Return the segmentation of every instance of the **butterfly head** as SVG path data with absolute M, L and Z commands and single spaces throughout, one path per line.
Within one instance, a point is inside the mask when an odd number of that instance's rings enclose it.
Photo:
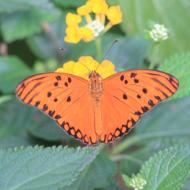
M 101 78 L 100 74 L 95 71 L 92 71 L 89 75 L 89 79 L 92 80 L 97 80 L 101 79 Z

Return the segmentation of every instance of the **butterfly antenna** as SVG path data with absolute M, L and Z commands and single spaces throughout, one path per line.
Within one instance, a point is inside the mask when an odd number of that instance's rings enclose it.
M 114 46 L 116 44 L 120 41 L 116 39 L 116 41 L 115 39 L 105 53 L 103 59 L 103 61 L 110 52 Z
M 116 40 L 113 41 L 110 46 L 105 53 L 103 58 L 102 61 L 103 61 L 110 52 L 114 46 L 115 44 L 119 42 L 120 41 L 116 39 Z M 95 71 L 97 71 L 98 67 L 99 69 L 100 64 L 96 67 Z

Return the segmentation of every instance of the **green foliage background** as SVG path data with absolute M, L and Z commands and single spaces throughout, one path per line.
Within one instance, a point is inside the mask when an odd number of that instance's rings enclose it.
M 16 85 L 26 77 L 36 73 L 52 71 L 71 58 L 75 60 L 84 55 L 90 55 L 96 57 L 95 44 L 91 42 L 87 44 L 82 42 L 76 45 L 72 45 L 64 43 L 65 16 L 69 11 L 73 11 L 86 0 L 71 0 L 67 1 L 61 0 L 0 0 L 0 134 L 0 190 L 24 190 L 28 189 L 41 190 L 96 190 L 122 190 L 128 189 L 136 174 L 146 181 L 145 190 L 189 190 L 190 168 L 190 52 L 190 36 L 189 29 L 190 11 L 190 0 L 156 0 L 152 1 L 140 0 L 108 0 L 110 4 L 120 4 L 124 15 L 123 23 L 113 28 L 102 37 L 102 55 L 108 49 L 114 40 L 119 40 L 106 57 L 115 63 L 117 70 L 125 70 L 131 68 L 148 68 L 155 59 L 153 42 L 145 37 L 145 32 L 149 27 L 150 22 L 155 21 L 164 24 L 169 30 L 169 39 L 160 44 L 160 51 L 155 68 L 170 73 L 178 78 L 180 82 L 180 87 L 176 95 L 167 101 L 159 105 L 142 119 L 131 133 L 113 144 L 95 147 L 86 147 L 60 130 L 54 122 L 40 112 L 23 104 L 17 100 L 14 93 Z M 60 55 L 59 47 L 67 49 L 64 57 Z

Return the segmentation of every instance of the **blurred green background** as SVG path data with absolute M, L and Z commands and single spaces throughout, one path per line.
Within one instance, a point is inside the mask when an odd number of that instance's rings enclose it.
M 67 44 L 64 42 L 65 16 L 70 11 L 75 11 L 77 6 L 84 4 L 86 0 L 5 0 L 0 0 L 0 151 L 0 190 L 6 190 L 13 189 L 17 190 L 28 189 L 81 189 L 92 190 L 96 189 L 113 190 L 127 189 L 127 180 L 123 180 L 121 176 L 123 174 L 130 176 L 138 172 L 147 160 L 162 149 L 165 156 L 170 151 L 170 147 L 174 147 L 179 157 L 176 161 L 176 167 L 179 160 L 182 164 L 172 170 L 164 171 L 164 167 L 158 162 L 153 166 L 151 171 L 146 170 L 146 165 L 141 173 L 148 182 L 148 186 L 143 189 L 149 190 L 190 189 L 188 181 L 190 168 L 190 79 L 190 34 L 189 30 L 190 18 L 190 0 L 156 0 L 152 1 L 140 0 L 108 0 L 109 4 L 119 4 L 123 12 L 123 22 L 110 30 L 103 36 L 102 43 L 104 53 L 110 47 L 114 40 L 120 40 L 111 50 L 106 58 L 112 60 L 118 71 L 133 68 L 148 68 L 151 63 L 154 43 L 144 35 L 149 28 L 149 23 L 153 21 L 163 24 L 169 29 L 169 39 L 160 44 L 159 64 L 154 68 L 171 73 L 180 80 L 180 88 L 178 93 L 171 99 L 159 105 L 139 122 L 136 127 L 129 135 L 114 143 L 101 148 L 73 149 L 67 148 L 63 150 L 63 155 L 58 156 L 59 151 L 55 147 L 47 151 L 37 147 L 35 151 L 39 153 L 39 160 L 46 163 L 47 157 L 57 157 L 56 161 L 48 161 L 46 168 L 50 168 L 50 172 L 45 172 L 46 178 L 39 178 L 28 165 L 35 168 L 37 160 L 29 158 L 35 149 L 26 148 L 18 149 L 18 155 L 16 149 L 8 149 L 22 146 L 25 147 L 38 145 L 49 147 L 61 145 L 75 148 L 83 145 L 60 130 L 53 121 L 38 111 L 21 103 L 15 96 L 14 92 L 17 84 L 26 77 L 36 73 L 54 71 L 57 67 L 61 67 L 65 61 L 72 59 L 77 60 L 80 56 L 87 55 L 96 57 L 95 42 L 86 43 L 82 42 L 76 45 Z M 71 163 L 60 165 L 60 169 L 54 171 L 53 164 L 60 161 L 67 160 L 66 155 L 70 155 Z M 27 166 L 17 161 L 16 156 L 23 156 L 19 159 L 31 159 Z M 161 156 L 163 163 L 168 163 L 168 167 L 172 164 L 170 158 Z M 21 171 L 18 177 L 9 178 L 10 173 Z M 58 48 L 65 48 L 64 57 Z M 59 176 L 56 172 L 65 177 L 64 179 L 56 177 L 55 173 Z M 151 178 L 151 173 L 157 175 L 157 179 Z M 32 178 L 30 184 L 26 175 Z M 21 167 L 29 167 L 24 172 Z M 39 165 L 36 170 L 44 164 Z

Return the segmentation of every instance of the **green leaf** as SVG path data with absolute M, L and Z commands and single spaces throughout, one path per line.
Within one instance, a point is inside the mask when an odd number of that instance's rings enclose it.
M 147 55 L 149 44 L 147 41 L 139 37 L 124 37 L 120 35 L 116 34 L 108 33 L 102 37 L 102 54 L 106 59 L 110 60 L 116 65 L 116 69 L 118 70 L 122 70 L 126 69 L 133 68 L 143 67 L 143 62 Z M 71 46 L 70 50 L 69 59 L 78 59 L 81 55 L 90 55 L 95 57 L 96 55 L 95 46 L 94 41 L 89 43 L 86 45 L 82 42 L 74 46 L 75 47 Z M 118 43 L 115 43 L 113 47 L 112 47 L 110 51 L 109 50 L 115 40 L 118 40 Z
M 50 33 L 42 34 L 35 35 L 30 38 L 27 39 L 27 43 L 34 54 L 41 59 L 46 60 L 54 58 L 65 59 L 65 54 L 67 54 L 68 53 L 64 51 L 64 56 L 61 56 L 61 53 L 63 52 L 59 52 L 59 47 L 63 48 L 67 50 L 68 49 L 68 45 L 64 42 L 64 38 L 65 34 L 64 35 L 65 25 L 65 19 L 64 15 L 65 14 L 61 15 L 59 19 L 57 19 L 52 23 L 48 26 L 51 28 L 51 32 Z
M 0 66 L 1 64 L 0 71 L 0 79 L 1 77 L 0 84 L 0 90 L 4 92 L 5 93 L 9 93 L 14 91 L 16 87 L 17 84 L 26 77 L 32 74 L 33 72 L 25 65 L 23 61 L 18 58 L 14 56 L 8 56 L 4 57 L 0 57 Z
M 190 146 L 186 145 L 182 145 L 184 146 L 178 146 L 169 148 L 159 152 L 149 159 L 143 166 L 140 172 L 141 175 L 144 176 L 145 180 L 146 180 L 147 184 L 144 188 L 144 190 L 180 190 L 183 186 L 187 179 L 190 175 Z
M 13 101 L 9 101 L 0 105 L 0 139 L 3 139 L 9 137 L 16 136 L 26 136 L 26 131 L 28 127 L 28 120 L 29 122 L 31 120 L 30 116 L 30 112 L 27 108 L 29 107 L 23 105 L 22 103 Z
M 21 39 L 31 35 L 35 33 L 37 33 L 41 31 L 41 20 L 39 20 L 39 16 L 38 13 L 31 10 L 27 11 L 26 11 L 11 13 L 2 16 L 2 23 L 1 28 L 3 36 L 6 42 L 11 42 L 17 39 Z M 31 24 L 28 24 L 29 23 Z
M 173 97 L 173 99 L 178 98 L 179 98 L 190 95 L 190 77 L 189 79 L 190 73 L 190 52 L 186 53 L 183 53 L 172 56 L 168 59 L 165 62 L 159 69 L 160 70 L 167 72 L 175 76 L 179 81 L 179 88 L 177 92 Z
M 1 17 L 1 29 L 3 37 L 6 42 L 11 42 L 18 39 L 22 39 L 26 37 L 28 37 L 34 34 L 34 33 L 38 33 L 43 30 L 42 29 L 42 23 L 46 21 L 51 21 L 57 17 L 58 16 L 58 12 L 55 8 L 54 10 L 45 6 L 43 7 L 41 3 L 43 2 L 36 3 L 29 3 L 27 4 L 25 0 L 25 6 L 26 6 L 24 10 L 14 11 L 2 14 Z M 42 0 L 45 4 L 46 1 Z
M 0 13 L 7 13 L 23 10 L 28 10 L 29 8 L 30 7 L 25 5 L 25 4 L 14 1 L 16 2 L 14 4 L 12 0 L 10 2 L 9 0 L 5 1 L 1 0 L 0 3 Z
M 53 120 L 46 116 L 42 113 L 39 113 L 39 111 L 35 111 L 32 118 L 33 118 L 30 123 L 30 127 L 28 130 L 29 133 L 33 136 L 40 139 L 48 141 L 57 141 L 66 140 L 66 141 L 70 139 L 70 137 L 59 127 L 56 124 Z M 35 118 L 38 118 L 36 121 Z
M 50 1 L 46 0 L 31 1 L 25 0 L 9 0 L 3 1 L 5 0 L 0 0 L 0 13 L 8 13 L 18 11 L 26 11 L 32 8 L 38 8 L 40 10 L 54 12 L 55 10 L 56 9 L 52 6 L 54 5 L 48 2 Z
M 190 180 L 188 180 L 186 184 L 184 186 L 183 190 L 189 190 L 190 184 Z
M 180 142 L 180 139 L 190 139 L 190 128 L 189 123 L 190 111 L 189 106 L 190 108 L 190 98 L 182 98 L 184 99 L 180 99 L 177 101 L 170 101 L 162 104 L 158 106 L 153 110 L 146 114 L 138 124 L 135 129 L 134 134 L 132 134 L 125 139 L 115 148 L 114 153 L 118 153 L 123 151 L 128 148 L 134 145 L 146 145 L 150 143 L 151 142 L 157 142 L 157 146 L 158 146 L 158 142 L 162 141 L 165 139 L 173 139 L 175 136 L 175 143 Z
M 137 68 L 142 68 L 143 66 L 143 62 L 146 57 L 148 54 L 149 45 L 148 41 L 147 41 L 140 37 L 124 37 L 118 39 L 118 43 L 115 44 L 110 51 L 106 57 L 106 58 L 110 60 L 116 65 L 119 70 Z
M 1 163 L 0 170 L 0 190 L 19 190 L 26 189 L 45 190 L 52 189 L 50 190 L 64 189 L 69 185 L 73 183 L 80 178 L 80 175 L 96 157 L 98 153 L 98 149 L 92 148 L 77 148 L 77 149 L 57 147 L 48 148 L 34 147 L 36 148 L 29 147 L 27 148 L 23 148 L 4 150 L 0 150 L 0 159 Z
M 62 8 L 70 8 L 75 7 L 73 8 L 78 7 L 84 5 L 86 2 L 86 0 L 69 1 L 57 0 L 53 0 L 53 1 L 55 4 L 56 5 Z M 110 5 L 115 4 L 117 4 L 117 0 L 107 0 L 107 1 Z
M 122 25 L 124 31 L 127 32 L 134 33 L 138 32 L 143 33 L 148 29 L 148 25 L 150 21 L 158 22 L 165 25 L 169 30 L 169 39 L 162 43 L 161 54 L 164 58 L 169 55 L 171 55 L 180 51 L 185 51 L 189 50 L 189 43 L 187 43 L 187 39 L 190 39 L 190 34 L 187 28 L 190 18 L 190 14 L 189 10 L 190 2 L 189 0 L 158 0 L 150 1 L 148 4 L 146 0 L 137 1 L 139 0 L 130 1 L 122 0 L 118 0 L 122 9 L 124 15 Z
M 146 144 L 143 142 L 141 147 L 140 142 L 137 144 L 135 145 L 138 146 L 138 149 L 128 152 L 130 151 L 128 151 L 122 155 L 119 156 L 122 157 L 118 160 L 120 161 L 119 167 L 121 172 L 126 174 L 130 176 L 135 173 L 137 173 L 144 162 L 151 157 L 151 156 L 159 151 L 172 146 L 179 145 L 188 144 L 190 143 L 189 138 L 190 137 L 180 137 L 182 138 L 177 137 L 173 136 L 175 137 L 163 138 L 158 138 L 154 140 L 154 139 L 147 141 Z M 114 156 L 114 158 L 116 157 L 117 159 L 117 156 Z
M 30 116 L 31 112 L 28 111 L 28 107 L 23 105 L 22 103 L 18 103 L 13 99 L 0 104 L 0 148 L 16 147 L 21 146 L 34 145 L 37 143 L 30 137 L 29 137 L 27 133 L 28 127 L 32 126 L 31 125 L 31 120 Z
M 119 184 L 113 180 L 112 180 L 109 185 L 109 186 L 106 187 L 102 190 L 123 190 L 123 188 L 121 188 Z
M 79 180 L 78 180 L 73 184 L 67 188 L 67 190 L 71 189 L 72 190 L 82 190 L 97 189 L 102 188 L 108 186 L 111 181 L 112 181 L 112 177 L 115 172 L 115 166 L 107 157 L 104 153 L 102 153 L 85 169 L 83 173 L 82 172 Z M 96 179 L 96 180 L 93 179 L 97 178 Z
M 86 0 L 81 0 L 73 1 L 69 1 L 57 0 L 53 0 L 53 1 L 55 4 L 56 5 L 62 8 L 77 7 L 82 5 L 86 3 Z
M 8 137 L 1 139 L 0 140 L 0 149 L 14 148 L 17 147 L 33 146 L 37 144 L 38 143 L 29 137 L 27 136 L 25 137 L 21 136 L 23 137 L 15 136 L 10 136 L 12 137 Z
M 0 139 L 4 139 L 8 137 L 20 137 L 24 138 L 28 137 L 28 132 L 33 136 L 34 136 L 40 139 L 48 141 L 56 141 L 67 140 L 69 139 L 64 132 L 64 131 L 59 128 L 52 119 L 51 119 L 35 109 L 28 106 L 17 100 L 13 100 L 8 102 L 7 102 L 0 105 Z

